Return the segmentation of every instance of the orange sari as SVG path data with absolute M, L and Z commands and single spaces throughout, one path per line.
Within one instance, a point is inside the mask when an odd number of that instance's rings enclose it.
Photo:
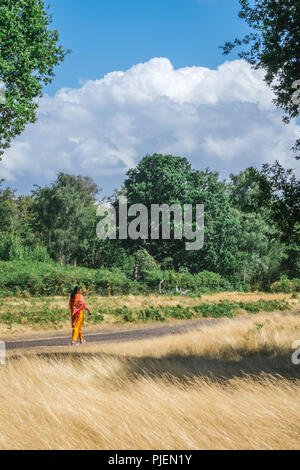
M 87 309 L 87 306 L 84 298 L 82 294 L 76 294 L 75 298 L 72 300 L 71 298 L 69 305 L 70 305 L 71 319 L 72 327 L 74 328 L 77 322 L 79 317 L 82 310 Z

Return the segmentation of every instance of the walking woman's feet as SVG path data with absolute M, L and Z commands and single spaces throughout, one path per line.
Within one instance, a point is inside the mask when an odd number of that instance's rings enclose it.
M 78 343 L 72 340 L 71 345 L 72 346 L 78 346 Z
M 81 341 L 80 339 L 80 344 L 83 344 L 87 342 L 85 341 L 87 340 L 83 339 Z

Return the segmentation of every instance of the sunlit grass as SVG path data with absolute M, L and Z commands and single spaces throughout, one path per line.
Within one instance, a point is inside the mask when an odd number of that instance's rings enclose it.
M 300 407 L 299 370 L 291 361 L 291 343 L 300 337 L 300 315 L 273 313 L 235 320 L 225 319 L 220 323 L 187 334 L 130 343 L 87 345 L 73 349 L 62 347 L 55 350 L 10 356 L 6 366 L 0 367 L 0 448 L 6 449 L 299 449 L 299 411 Z

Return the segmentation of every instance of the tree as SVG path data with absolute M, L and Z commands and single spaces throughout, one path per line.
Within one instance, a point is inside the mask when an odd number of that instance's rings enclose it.
M 249 213 L 254 212 L 260 212 L 264 208 L 269 205 L 272 196 L 271 187 L 267 179 L 266 175 L 261 174 L 255 167 L 250 167 L 236 175 L 230 174 L 231 183 L 228 185 L 227 189 L 232 206 L 243 212 Z
M 253 31 L 242 39 L 237 38 L 232 42 L 226 42 L 223 48 L 224 54 L 229 54 L 235 46 L 246 46 L 244 51 L 239 53 L 239 57 L 246 60 L 256 68 L 265 70 L 265 81 L 275 93 L 274 103 L 285 111 L 284 121 L 288 123 L 291 119 L 299 116 L 300 72 L 300 0 L 252 0 L 239 0 L 241 7 L 239 17 L 245 20 Z M 298 152 L 300 144 L 300 138 L 293 149 Z
M 0 155 L 3 154 L 3 150 L 9 147 L 12 139 L 23 132 L 27 123 L 32 123 L 36 121 L 36 111 L 38 107 L 36 99 L 42 95 L 42 89 L 44 85 L 52 82 L 54 75 L 54 67 L 63 61 L 69 50 L 64 50 L 59 41 L 58 31 L 49 29 L 52 20 L 42 0 L 1 0 L 0 9 L 0 79 L 5 87 L 5 100 L 0 101 Z
M 261 214 L 267 223 L 274 224 L 277 228 L 278 232 L 277 236 L 285 243 L 292 243 L 297 242 L 299 235 L 300 207 L 300 182 L 296 177 L 292 169 L 286 169 L 277 161 L 273 164 L 263 164 L 260 171 L 252 167 L 250 167 L 236 175 L 230 175 L 231 181 L 227 189 L 233 207 L 238 209 L 245 213 L 250 213 Z
M 33 192 L 33 199 L 32 210 L 35 216 L 35 227 L 43 234 L 45 242 L 47 242 L 50 253 L 56 258 L 58 253 L 61 264 L 68 264 L 71 256 L 76 264 L 78 255 L 81 255 L 85 240 L 88 238 L 87 232 L 91 226 L 91 210 L 95 215 L 95 225 L 96 223 L 96 215 L 95 196 L 99 190 L 90 178 L 59 173 L 57 180 L 48 187 L 43 188 L 38 186 Z M 96 229 L 94 226 L 93 237 L 96 238 Z
M 268 286 L 271 281 L 274 281 L 280 272 L 281 264 L 287 257 L 285 246 L 280 242 L 277 231 L 275 226 L 266 222 L 262 213 L 253 212 L 251 213 L 243 213 L 237 209 L 232 209 L 232 214 L 235 221 L 233 238 L 236 237 L 237 241 L 237 248 L 233 264 L 234 269 L 242 279 L 244 284 L 257 284 L 260 286 Z
M 187 266 L 192 273 L 205 269 L 221 273 L 228 273 L 231 268 L 231 261 L 236 244 L 228 236 L 228 231 L 231 225 L 229 199 L 224 190 L 224 184 L 218 180 L 218 174 L 208 170 L 204 171 L 193 170 L 187 159 L 171 155 L 154 154 L 145 156 L 134 169 L 129 170 L 124 185 L 129 206 L 136 204 L 143 204 L 148 210 L 148 214 L 151 214 L 151 204 L 166 204 L 170 207 L 173 203 L 182 206 L 189 203 L 195 208 L 196 204 L 203 204 L 205 213 L 204 217 L 205 221 L 204 236 L 205 240 L 203 248 L 198 251 L 186 251 L 186 239 L 174 239 L 174 220 L 171 213 L 170 222 L 170 240 L 158 239 L 152 239 L 150 232 L 147 239 L 129 240 L 123 240 L 123 245 L 133 252 L 143 248 L 163 266 L 167 264 L 178 270 L 182 266 Z M 161 218 L 160 220 L 160 235 L 161 233 Z
M 17 220 L 18 219 L 17 214 L 17 208 L 15 195 L 15 191 L 8 187 L 2 189 L 1 186 L 4 182 L 4 179 L 0 179 L 0 232 L 14 232 Z
M 284 169 L 277 160 L 274 164 L 263 164 L 261 174 L 267 178 L 268 184 L 271 189 L 270 211 L 272 219 L 277 225 L 281 233 L 281 237 L 282 241 L 290 243 L 299 243 L 300 229 L 300 180 L 297 179 L 292 169 Z

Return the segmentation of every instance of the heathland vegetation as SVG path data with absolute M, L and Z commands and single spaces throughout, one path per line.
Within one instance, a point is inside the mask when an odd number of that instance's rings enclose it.
M 297 379 L 297 367 L 291 361 L 291 345 L 299 336 L 299 314 L 262 314 L 237 321 L 225 319 L 213 326 L 202 326 L 200 330 L 187 334 L 128 343 L 110 344 L 90 344 L 72 351 L 68 347 L 25 353 L 11 352 L 6 367 L 0 368 L 0 449 L 219 449 L 297 449 L 299 445 L 299 385 Z
M 125 194 L 129 205 L 142 204 L 150 209 L 151 204 L 205 205 L 204 247 L 197 251 L 186 251 L 184 239 L 174 239 L 174 221 L 171 213 L 171 240 L 146 238 L 102 240 L 97 237 L 96 228 L 100 218 L 96 216 L 100 190 L 90 178 L 60 173 L 54 183 L 44 187 L 35 186 L 30 195 L 18 195 L 2 181 L 0 192 L 0 283 L 1 295 L 10 296 L 66 295 L 76 283 L 82 285 L 87 292 L 103 295 L 146 294 L 152 293 L 197 295 L 206 292 L 237 290 L 250 291 L 256 289 L 290 293 L 299 291 L 299 183 L 292 170 L 286 170 L 277 162 L 273 165 L 265 164 L 260 171 L 252 167 L 230 177 L 230 181 L 221 180 L 216 172 L 209 170 L 193 170 L 186 158 L 156 154 L 145 156 L 135 169 L 129 170 L 121 190 L 116 191 L 105 201 L 114 205 L 118 216 L 118 197 Z M 133 219 L 128 216 L 128 224 Z

